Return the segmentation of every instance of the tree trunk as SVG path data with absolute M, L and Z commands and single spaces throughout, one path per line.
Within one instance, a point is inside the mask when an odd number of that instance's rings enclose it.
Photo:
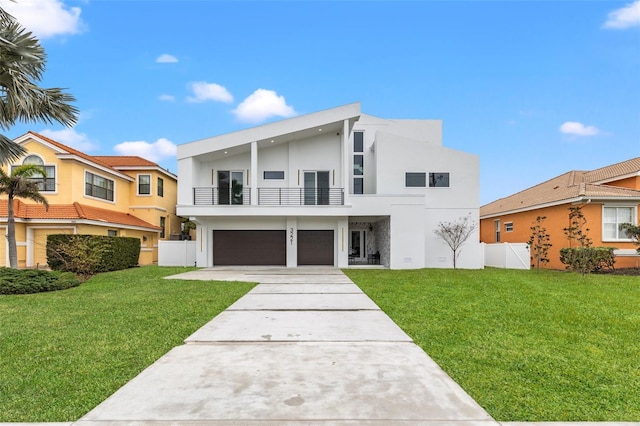
M 7 237 L 9 244 L 9 260 L 10 268 L 17 269 L 17 251 L 15 231 L 15 223 L 13 207 L 13 197 L 9 196 L 8 201 L 8 210 L 7 233 Z

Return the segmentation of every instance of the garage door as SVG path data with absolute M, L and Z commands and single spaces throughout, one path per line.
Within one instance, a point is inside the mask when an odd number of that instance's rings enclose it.
M 282 230 L 218 230 L 213 232 L 213 263 L 216 266 L 231 265 L 273 265 L 286 266 L 286 231 Z
M 298 230 L 298 265 L 334 265 L 334 239 L 333 230 Z

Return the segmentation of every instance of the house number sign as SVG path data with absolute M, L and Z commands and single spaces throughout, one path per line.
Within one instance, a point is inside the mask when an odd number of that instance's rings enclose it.
M 293 245 L 294 237 L 294 229 L 292 228 L 290 228 L 289 234 L 290 244 Z

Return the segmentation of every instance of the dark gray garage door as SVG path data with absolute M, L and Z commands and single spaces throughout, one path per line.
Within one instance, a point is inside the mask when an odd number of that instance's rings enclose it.
M 298 230 L 298 265 L 334 265 L 334 239 L 333 230 Z
M 282 230 L 217 230 L 213 232 L 213 263 L 216 266 L 233 265 L 275 265 L 286 266 L 286 231 Z

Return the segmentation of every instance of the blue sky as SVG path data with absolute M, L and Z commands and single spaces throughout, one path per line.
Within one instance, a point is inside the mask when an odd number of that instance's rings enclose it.
M 32 129 L 92 155 L 142 155 L 176 172 L 175 145 L 277 120 L 359 101 L 364 113 L 386 118 L 443 119 L 443 145 L 479 155 L 482 205 L 573 169 L 592 169 L 640 156 L 640 1 L 446 1 L 374 2 L 356 1 L 248 2 L 194 1 L 20 0 L 15 4 L 0 0 L 0 5 L 14 14 L 23 25 L 38 35 L 49 56 L 42 87 L 64 87 L 75 96 L 81 113 L 79 123 L 72 129 L 38 123 L 19 124 L 10 133 L 12 138 Z

